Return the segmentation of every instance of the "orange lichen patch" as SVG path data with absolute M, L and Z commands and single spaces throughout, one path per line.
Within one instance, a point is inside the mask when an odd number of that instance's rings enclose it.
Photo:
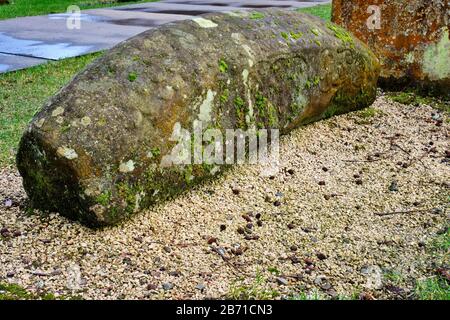
M 437 80 L 442 83 L 448 83 L 448 76 L 443 78 L 430 74 L 426 71 L 424 55 L 429 48 L 439 43 L 448 30 L 448 16 L 449 4 L 447 0 L 375 0 L 368 2 L 364 0 L 334 0 L 332 21 L 343 26 L 361 40 L 368 44 L 380 59 L 383 67 L 381 76 L 383 80 L 390 79 L 397 81 L 405 81 L 424 84 L 428 83 L 430 79 Z M 450 49 L 445 57 L 445 50 L 436 50 L 436 61 L 450 59 Z

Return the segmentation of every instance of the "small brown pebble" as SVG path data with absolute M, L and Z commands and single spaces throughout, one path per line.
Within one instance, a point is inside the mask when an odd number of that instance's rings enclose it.
M 255 217 L 257 217 L 255 218 L 259 220 L 261 218 L 261 214 L 259 213 L 257 213 Z
M 13 232 L 13 236 L 16 237 L 20 237 L 22 235 L 21 231 L 20 231 L 17 230 Z
M 289 259 L 291 260 L 292 264 L 298 264 L 302 262 L 301 259 L 295 256 L 291 256 Z
M 319 252 L 319 253 L 316 254 L 316 255 L 319 260 L 323 260 L 327 259 L 327 256 L 324 254 Z
M 252 223 L 248 223 L 246 226 L 246 228 L 251 229 L 253 228 L 253 224 Z
M 210 245 L 214 243 L 217 243 L 217 238 L 213 237 L 209 237 L 211 238 L 208 238 L 207 243 Z
M 304 261 L 306 265 L 313 265 L 314 263 L 312 259 L 310 258 L 305 258 Z
M 356 208 L 355 209 L 359 210 L 362 208 L 360 207 L 362 206 L 358 205 L 354 207 Z
M 413 206 L 417 206 L 416 207 L 420 205 L 420 202 L 419 201 L 415 201 L 414 203 L 413 201 Z
M 295 252 L 296 251 L 298 250 L 297 246 L 293 245 L 290 247 L 290 250 Z
M 281 206 L 281 202 L 278 200 L 277 200 L 272 204 L 277 207 L 280 206 Z
M 321 186 L 324 186 L 326 184 L 325 181 L 320 181 L 317 183 Z
M 250 216 L 245 214 L 241 216 L 243 217 L 242 218 L 248 222 L 252 222 L 252 220 Z
M 6 277 L 11 278 L 15 276 L 15 273 L 13 272 L 8 272 L 6 275 Z
M 288 174 L 293 175 L 294 175 L 295 172 L 294 169 L 289 169 L 287 170 Z
M 165 252 L 170 253 L 172 251 L 170 247 L 168 246 L 164 246 L 163 249 Z
M 315 270 L 315 267 L 312 265 L 307 265 L 305 268 L 305 273 L 310 274 Z
M 360 179 L 358 179 L 354 182 L 358 185 L 362 185 L 363 183 L 364 182 Z
M 325 194 L 324 197 L 325 200 L 330 200 L 331 198 L 331 196 L 327 194 Z
M 244 228 L 240 227 L 239 226 L 237 230 L 238 234 L 244 234 L 245 232 Z
M 243 250 L 239 247 L 240 248 L 232 249 L 232 252 L 233 254 L 238 256 L 243 254 Z
M 238 195 L 240 194 L 240 189 L 236 188 L 233 188 L 232 190 L 233 194 Z
M 292 223 L 290 223 L 286 226 L 291 230 L 295 228 L 295 225 Z
M 322 170 L 325 172 L 329 171 L 328 170 L 328 168 L 326 167 L 322 167 Z
M 11 235 L 12 234 L 8 231 L 3 231 L 5 232 L 1 232 L 0 235 L 5 238 L 9 238 Z
M 375 300 L 375 299 L 372 294 L 366 292 L 362 292 L 364 293 L 360 294 L 359 299 L 362 300 Z
M 359 179 L 360 177 L 360 175 L 356 174 L 355 174 L 352 176 L 356 179 Z
M 220 224 L 220 231 L 225 231 L 226 229 L 226 225 L 222 224 L 221 226 Z
M 245 240 L 259 240 L 259 236 L 257 235 L 246 235 L 245 238 Z
M 146 288 L 148 289 L 146 290 L 152 291 L 157 289 L 158 287 L 157 285 L 153 284 L 148 284 Z
M 259 221 L 258 219 L 257 224 L 260 228 L 263 224 L 264 223 L 260 220 Z

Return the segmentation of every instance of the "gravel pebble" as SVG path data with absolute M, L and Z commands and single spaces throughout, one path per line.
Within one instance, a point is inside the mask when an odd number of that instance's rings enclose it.
M 380 113 L 361 124 L 358 112 L 335 117 L 306 126 L 280 138 L 279 172 L 268 179 L 260 173 L 267 169 L 262 165 L 234 167 L 216 180 L 204 184 L 169 201 L 134 215 L 118 226 L 94 231 L 54 213 L 29 215 L 25 210 L 27 200 L 20 177 L 14 168 L 0 169 L 0 270 L 4 278 L 8 272 L 15 271 L 14 277 L 7 279 L 35 292 L 41 288 L 46 291 L 70 295 L 75 294 L 85 299 L 189 299 L 226 298 L 235 285 L 253 284 L 259 272 L 267 279 L 274 279 L 268 269 L 275 268 L 285 275 L 302 273 L 302 277 L 283 286 L 283 295 L 298 293 L 299 289 L 333 291 L 336 295 L 350 296 L 367 286 L 368 276 L 358 271 L 364 266 L 379 266 L 381 270 L 394 270 L 408 280 L 400 287 L 407 292 L 413 292 L 414 280 L 429 276 L 435 261 L 419 243 L 429 244 L 439 232 L 445 232 L 448 220 L 447 199 L 450 177 L 444 151 L 448 149 L 448 121 L 443 120 L 438 127 L 430 120 L 431 108 L 427 106 L 406 106 L 391 102 L 381 95 L 372 107 Z M 243 228 L 249 222 L 240 218 L 250 212 L 263 212 L 263 224 L 250 235 Z M 396 293 L 373 286 L 361 298 L 397 298 Z M 208 236 L 217 235 L 219 225 L 225 221 L 227 228 L 220 233 L 220 245 L 224 250 L 223 257 L 209 247 L 217 248 L 216 243 L 208 244 Z M 438 215 L 430 211 L 380 217 L 373 213 L 429 209 L 442 208 Z M 316 265 L 304 263 L 305 257 L 315 257 L 318 252 L 330 254 L 324 261 L 317 257 Z M 281 206 L 274 206 L 276 192 L 283 193 Z M 398 192 L 389 192 L 388 187 L 394 180 L 398 182 Z M 431 140 L 437 152 L 431 153 L 423 149 Z M 289 246 L 295 243 L 297 257 L 289 257 Z M 315 284 L 318 274 L 326 276 L 328 282 Z M 365 180 L 363 186 L 355 183 L 355 173 Z M 47 273 L 39 279 L 30 272 L 37 270 Z M 230 191 L 230 186 L 239 186 L 239 197 Z M 410 152 L 406 154 L 398 148 L 391 148 L 393 142 Z M 165 270 L 178 270 L 182 275 L 175 277 Z M 292 168 L 296 174 L 283 174 L 283 168 Z M 195 289 L 201 283 L 207 285 L 208 290 Z M 11 208 L 3 205 L 8 198 L 13 202 Z M 409 164 L 407 168 L 397 165 L 398 161 Z M 336 194 L 326 201 L 324 194 Z M 21 236 L 13 237 L 14 231 L 21 231 Z M 326 186 L 319 186 L 317 181 L 326 181 Z M 265 285 L 270 289 L 274 282 L 268 281 Z M 246 241 L 247 235 L 258 240 Z M 51 274 L 59 268 L 61 274 Z

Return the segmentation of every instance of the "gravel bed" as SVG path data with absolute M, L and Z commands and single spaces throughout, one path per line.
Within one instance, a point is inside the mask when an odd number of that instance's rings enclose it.
M 434 261 L 427 250 L 438 233 L 449 225 L 448 203 L 450 178 L 448 124 L 443 115 L 427 106 L 407 106 L 392 102 L 381 94 L 370 110 L 340 116 L 304 127 L 281 139 L 279 167 L 245 166 L 235 167 L 217 180 L 197 187 L 171 201 L 140 213 L 118 226 L 101 230 L 91 230 L 55 214 L 30 214 L 19 174 L 12 168 L 0 169 L 0 282 L 17 283 L 33 293 L 45 292 L 88 299 L 188 299 L 223 298 L 238 294 L 240 288 L 258 286 L 258 292 L 288 297 L 301 293 L 317 293 L 326 298 L 347 297 L 363 294 L 375 298 L 407 298 L 411 296 L 415 281 L 430 274 L 430 268 L 446 261 Z M 387 275 L 401 274 L 401 280 L 395 288 L 387 283 Z

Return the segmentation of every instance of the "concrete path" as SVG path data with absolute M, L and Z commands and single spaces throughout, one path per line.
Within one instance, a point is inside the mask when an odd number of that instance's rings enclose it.
M 84 10 L 81 15 L 81 29 L 67 29 L 67 22 L 68 14 L 53 14 L 42 16 L 26 17 L 0 21 L 0 73 L 8 72 L 33 66 L 50 61 L 73 57 L 108 49 L 129 38 L 149 29 L 162 24 L 178 20 L 189 19 L 197 15 L 212 12 L 220 12 L 238 10 L 250 10 L 270 7 L 287 8 L 305 7 L 330 2 L 330 0 L 306 0 L 302 1 L 274 0 L 166 0 L 158 2 L 136 4 L 104 9 Z

